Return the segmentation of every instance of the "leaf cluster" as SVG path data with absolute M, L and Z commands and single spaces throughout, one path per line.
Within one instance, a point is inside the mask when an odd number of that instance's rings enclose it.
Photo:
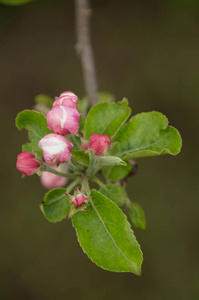
M 67 188 L 53 189 L 46 194 L 40 206 L 41 210 L 48 221 L 55 223 L 67 218 L 71 207 L 71 201 L 67 194 L 71 192 L 76 185 L 81 184 L 81 192 L 92 198 L 89 202 L 86 210 L 78 210 L 72 217 L 72 223 L 76 231 L 78 240 L 83 250 L 93 262 L 104 269 L 119 272 L 132 272 L 137 275 L 141 275 L 142 252 L 129 222 L 120 207 L 125 205 L 129 213 L 129 219 L 135 228 L 145 229 L 146 225 L 145 216 L 143 210 L 137 203 L 131 202 L 125 188 L 127 182 L 126 178 L 134 171 L 135 165 L 134 159 L 139 157 L 156 156 L 167 154 L 175 155 L 179 153 L 182 145 L 180 134 L 174 127 L 168 126 L 168 120 L 163 114 L 154 111 L 135 115 L 129 119 L 131 110 L 126 99 L 116 104 L 110 96 L 106 102 L 106 93 L 100 96 L 101 102 L 91 108 L 86 117 L 86 112 L 89 102 L 85 99 L 79 102 L 79 108 L 83 116 L 80 120 L 80 129 L 77 136 L 67 135 L 68 139 L 73 143 L 72 158 L 68 164 L 73 181 Z M 29 151 L 36 154 L 42 159 L 42 152 L 37 145 L 40 139 L 51 131 L 47 127 L 46 116 L 38 111 L 26 110 L 18 114 L 16 121 L 16 125 L 19 130 L 28 129 L 29 143 L 22 145 L 22 151 Z M 90 151 L 84 151 L 81 146 L 82 141 L 88 141 L 90 136 L 95 133 L 102 135 L 107 134 L 112 140 L 112 145 L 105 156 L 96 156 Z M 51 106 L 51 98 L 37 98 L 37 103 L 42 103 Z M 98 190 L 94 189 L 90 190 L 89 185 L 93 182 L 99 186 Z

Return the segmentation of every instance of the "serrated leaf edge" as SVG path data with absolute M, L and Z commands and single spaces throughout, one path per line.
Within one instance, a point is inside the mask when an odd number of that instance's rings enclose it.
M 163 116 L 167 122 L 164 127 L 161 128 L 161 130 L 165 130 L 169 128 L 170 128 L 174 129 L 179 138 L 180 144 L 176 153 L 172 153 L 168 148 L 164 148 L 159 152 L 151 150 L 147 150 L 145 151 L 149 151 L 153 153 L 157 153 L 159 155 L 164 152 L 165 149 L 167 152 L 167 154 L 170 154 L 174 156 L 180 153 L 182 146 L 182 140 L 181 136 L 179 132 L 175 127 L 167 125 L 169 124 L 169 121 L 167 117 L 163 114 L 159 112 L 155 111 L 151 111 L 149 112 L 145 112 L 139 113 L 132 117 L 131 118 L 128 122 L 119 128 L 122 129 L 130 123 L 132 119 L 136 118 L 138 116 L 142 115 L 146 115 L 150 113 L 155 113 L 156 115 Z M 152 143 L 152 144 L 146 146 L 146 147 L 139 149 L 135 149 L 134 152 L 130 151 L 127 151 L 120 154 L 121 153 L 116 153 L 115 156 L 122 157 L 123 160 L 132 158 L 134 157 L 129 155 L 132 153 L 132 154 L 136 154 L 136 150 L 138 152 L 143 151 L 147 148 L 159 141 L 169 134 L 168 132 L 168 134 Z M 115 139 L 115 135 L 116 135 L 115 133 L 114 137 Z
M 128 220 L 127 217 L 117 205 L 110 199 L 103 195 L 106 198 L 114 204 L 117 208 L 121 210 L 121 211 L 125 217 L 126 221 L 128 225 L 128 226 L 133 233 L 133 234 L 135 238 L 136 243 L 137 241 L 137 245 L 140 251 L 142 260 L 139 269 L 139 273 L 135 273 L 134 271 L 121 271 L 113 270 L 106 268 L 99 264 L 94 261 L 88 254 L 84 249 L 79 239 L 79 237 L 76 229 L 74 225 L 73 224 L 73 219 L 71 218 L 72 223 L 73 227 L 74 228 L 76 233 L 77 239 L 83 251 L 87 256 L 90 260 L 98 266 L 105 270 L 107 270 L 111 272 L 122 273 L 132 273 L 138 276 L 141 276 L 142 271 L 141 270 L 141 266 L 143 262 L 143 253 L 134 233 L 133 229 L 132 229 L 131 225 Z M 97 190 L 93 189 L 91 190 L 94 191 L 95 191 L 99 193 Z M 92 200 L 88 201 L 91 202 L 92 202 Z M 91 205 L 93 206 L 93 202 Z
M 116 105 L 121 104 L 119 105 L 127 108 L 129 112 L 126 118 L 119 128 L 118 129 L 111 138 L 112 138 L 112 141 L 119 130 L 120 130 L 128 119 L 131 113 L 131 109 L 132 108 L 128 107 L 128 100 L 125 98 L 124 102 L 123 100 L 119 102 L 103 102 L 96 104 L 89 110 L 88 114 L 90 113 L 90 111 L 94 110 L 94 109 L 96 106 L 104 104 L 109 105 Z M 85 122 L 84 129 L 86 133 L 87 121 L 86 123 L 87 119 L 87 117 Z M 90 135 L 88 138 L 89 140 Z M 86 116 L 88 117 L 88 115 Z

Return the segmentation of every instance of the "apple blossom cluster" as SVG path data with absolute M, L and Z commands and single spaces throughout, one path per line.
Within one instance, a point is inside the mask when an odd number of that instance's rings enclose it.
M 71 158 L 71 151 L 73 148 L 73 144 L 65 137 L 69 134 L 76 135 L 79 129 L 79 123 L 80 115 L 78 111 L 78 98 L 72 91 L 67 91 L 60 94 L 60 96 L 54 101 L 53 106 L 46 116 L 48 127 L 53 133 L 46 134 L 39 142 L 38 145 L 42 150 L 45 163 L 50 166 L 56 171 L 62 171 L 64 167 L 60 164 L 69 162 Z M 33 154 L 27 151 L 20 153 L 17 159 L 17 169 L 23 174 L 28 176 L 38 172 L 43 162 Z M 82 149 L 87 152 L 89 149 L 97 156 L 104 155 L 111 144 L 111 138 L 107 135 L 92 134 L 88 142 L 88 146 L 85 142 L 82 142 Z M 67 179 L 65 178 L 49 172 L 42 172 L 41 178 L 41 182 L 46 188 L 50 189 L 66 185 Z M 80 205 L 84 202 L 82 196 L 77 196 L 73 202 L 76 205 Z
M 135 174 L 136 170 L 134 158 L 167 154 L 175 155 L 179 153 L 182 143 L 180 135 L 174 127 L 168 125 L 168 119 L 158 111 L 137 114 L 129 119 L 131 111 L 127 99 L 117 102 L 108 99 L 106 93 L 104 100 L 99 96 L 99 103 L 94 105 L 89 111 L 89 101 L 86 97 L 78 102 L 78 97 L 73 93 L 69 91 L 60 94 L 55 100 L 45 95 L 38 95 L 34 101 L 41 106 L 35 106 L 36 110 L 24 110 L 17 115 L 16 125 L 19 130 L 27 129 L 29 142 L 22 146 L 23 152 L 17 156 L 17 169 L 23 174 L 28 176 L 36 173 L 40 178 L 41 184 L 49 190 L 45 195 L 40 205 L 40 209 L 47 220 L 53 223 L 59 222 L 67 218 L 71 220 L 81 246 L 90 259 L 103 269 L 119 272 L 130 272 L 141 275 L 142 252 L 126 217 L 120 208 L 126 206 L 131 224 L 136 228 L 145 229 L 146 223 L 144 212 L 140 205 L 131 201 L 125 187 L 129 176 Z M 97 185 L 99 188 L 90 188 L 91 183 Z
M 47 135 L 42 138 L 38 144 L 38 145 L 43 151 L 44 159 L 47 165 L 52 165 L 59 164 L 64 162 L 68 162 L 71 157 L 71 152 L 73 145 L 64 135 L 72 134 L 76 134 L 79 129 L 79 121 L 80 115 L 77 109 L 77 105 L 78 97 L 74 93 L 70 92 L 64 92 L 55 100 L 53 104 L 53 108 L 47 113 L 47 123 L 50 130 L 54 132 Z

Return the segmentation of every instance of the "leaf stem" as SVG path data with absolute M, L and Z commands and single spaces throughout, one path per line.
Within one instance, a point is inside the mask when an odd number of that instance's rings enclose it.
M 126 202 L 125 203 L 126 207 L 130 208 L 130 207 L 132 203 L 128 197 L 126 197 Z
M 107 187 L 106 186 L 100 179 L 96 177 L 92 177 L 91 180 L 91 181 L 96 183 L 101 187 L 106 190 L 107 190 Z

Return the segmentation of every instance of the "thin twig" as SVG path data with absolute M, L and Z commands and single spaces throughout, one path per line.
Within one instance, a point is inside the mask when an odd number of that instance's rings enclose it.
M 77 45 L 76 47 L 78 55 L 80 55 L 82 64 L 84 80 L 85 88 L 91 105 L 95 105 L 98 101 L 97 96 L 97 80 L 95 67 L 93 54 L 90 37 L 89 23 L 89 19 L 91 12 L 89 5 L 88 0 L 76 0 L 76 19 L 77 41 Z

